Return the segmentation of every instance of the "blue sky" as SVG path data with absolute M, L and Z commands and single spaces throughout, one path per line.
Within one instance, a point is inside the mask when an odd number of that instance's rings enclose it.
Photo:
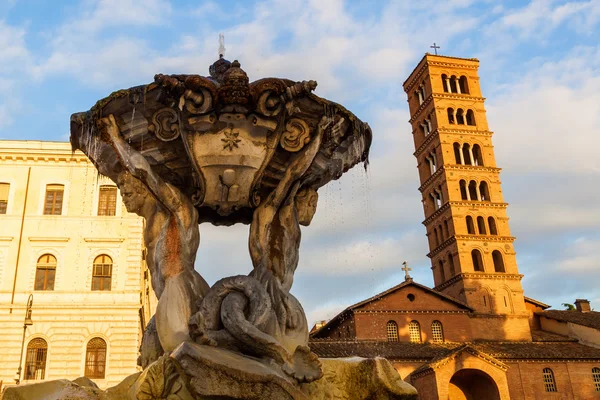
M 408 260 L 417 281 L 432 286 L 423 219 L 406 99 L 401 84 L 433 42 L 439 43 L 443 55 L 479 58 L 481 82 L 501 176 L 513 236 L 526 295 L 559 307 L 561 302 L 573 302 L 576 297 L 589 298 L 600 309 L 600 297 L 596 282 L 600 281 L 600 202 L 598 149 L 600 142 L 600 1 L 408 1 L 274 0 L 253 3 L 248 1 L 86 0 L 79 1 L 5 0 L 0 5 L 0 139 L 68 140 L 69 114 L 89 109 L 97 100 L 118 89 L 151 82 L 155 73 L 206 73 L 217 55 L 219 31 L 225 34 L 227 59 L 238 59 L 252 80 L 270 76 L 319 81 L 317 94 L 345 105 L 374 128 L 371 170 L 354 169 L 337 182 L 320 190 L 319 208 L 312 225 L 304 229 L 301 258 L 293 291 L 304 304 L 310 321 L 330 317 L 343 308 L 402 281 L 401 261 Z M 196 267 L 211 283 L 226 274 L 248 272 L 247 227 L 219 228 L 201 225 L 201 244 Z

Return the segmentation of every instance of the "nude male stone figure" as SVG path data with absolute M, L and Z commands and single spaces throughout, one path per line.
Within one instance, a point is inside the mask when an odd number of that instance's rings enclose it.
M 163 350 L 169 353 L 184 341 L 189 340 L 188 321 L 197 310 L 197 303 L 209 291 L 209 286 L 194 268 L 195 255 L 199 245 L 199 235 L 198 214 L 190 199 L 172 185 L 162 180 L 153 170 L 145 158 L 138 152 L 129 146 L 121 136 L 114 115 L 99 120 L 102 128 L 125 169 L 118 177 L 118 184 L 126 209 L 145 218 L 144 237 L 147 253 L 146 261 L 150 270 L 153 288 L 159 300 L 155 317 L 156 330 Z M 151 360 L 142 360 L 142 365 Z

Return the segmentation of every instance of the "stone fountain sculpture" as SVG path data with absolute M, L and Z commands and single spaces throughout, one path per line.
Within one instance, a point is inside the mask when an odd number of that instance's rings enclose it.
M 71 141 L 73 148 L 83 151 L 102 174 L 112 179 L 119 186 L 126 208 L 146 219 L 144 236 L 153 288 L 159 300 L 155 316 L 144 333 L 139 363 L 145 370 L 113 390 L 130 399 L 363 399 L 415 398 L 415 390 L 403 382 L 388 362 L 380 359 L 347 362 L 318 359 L 308 348 L 308 327 L 303 308 L 290 291 L 299 259 L 300 225 L 309 226 L 316 210 L 319 188 L 361 162 L 367 163 L 372 136 L 370 128 L 342 106 L 314 95 L 317 82 L 267 78 L 250 83 L 239 62 L 228 62 L 222 57 L 210 67 L 210 78 L 197 75 L 156 75 L 153 83 L 112 93 L 87 112 L 71 116 Z M 194 268 L 202 221 L 217 225 L 250 224 L 249 249 L 253 268 L 248 276 L 225 277 L 210 287 Z

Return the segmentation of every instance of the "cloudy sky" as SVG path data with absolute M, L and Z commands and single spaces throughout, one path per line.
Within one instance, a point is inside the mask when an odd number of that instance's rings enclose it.
M 402 282 L 401 262 L 408 261 L 416 281 L 429 286 L 433 285 L 426 239 L 408 110 L 402 83 L 434 41 L 441 46 L 441 55 L 479 58 L 481 83 L 494 143 L 513 235 L 526 295 L 560 308 L 560 304 L 587 297 L 600 310 L 600 152 L 600 1 L 540 1 L 402 0 L 392 1 L 292 0 L 248 1 L 86 0 L 77 1 L 1 0 L 0 5 L 0 139 L 68 140 L 69 114 L 89 109 L 96 101 L 115 90 L 152 82 L 155 73 L 208 73 L 208 67 L 217 57 L 219 31 L 225 35 L 228 60 L 238 59 L 252 80 L 270 76 L 319 81 L 316 94 L 343 104 L 372 126 L 374 137 L 369 171 L 359 166 L 320 191 L 319 207 L 312 225 L 303 229 L 300 263 L 292 291 L 304 305 L 310 322 L 331 317 L 347 306 Z M 201 245 L 196 266 L 210 283 L 226 275 L 245 273 L 251 268 L 247 247 L 248 226 L 219 228 L 201 225 Z

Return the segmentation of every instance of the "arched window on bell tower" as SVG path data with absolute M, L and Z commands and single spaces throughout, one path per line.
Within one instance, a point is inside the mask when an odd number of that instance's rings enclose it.
M 442 84 L 443 89 L 445 93 L 448 93 L 449 91 L 449 79 L 447 75 L 446 74 L 442 74 L 441 76 Z
M 452 93 L 456 93 L 458 92 L 457 87 L 457 79 L 455 75 L 452 75 L 450 78 L 450 88 Z
M 503 259 L 502 255 L 499 250 L 495 250 L 492 252 L 492 256 L 494 265 L 495 272 L 505 273 L 505 268 Z
M 465 123 L 465 119 L 464 110 L 461 108 L 459 108 L 456 113 L 456 123 L 459 125 L 464 125 Z
M 474 160 L 473 161 L 473 165 L 479 166 L 483 166 L 484 165 L 483 160 L 481 148 L 478 144 L 474 144 L 472 150 Z
M 474 224 L 473 219 L 471 216 L 466 216 L 466 220 L 467 232 L 469 234 L 475 234 Z
M 453 108 L 448 108 L 447 110 L 448 120 L 449 124 L 455 124 L 455 112 Z
M 479 186 L 479 192 L 481 197 L 481 201 L 491 201 L 489 190 L 487 182 L 483 181 L 482 181 Z
M 474 271 L 479 272 L 484 272 L 484 269 L 482 256 L 480 251 L 476 249 L 473 249 L 471 253 Z
M 461 165 L 462 164 L 461 155 L 461 151 L 460 144 L 456 142 L 453 145 L 454 152 L 455 158 L 455 162 L 457 165 Z
M 439 260 L 438 265 L 440 277 L 441 281 L 440 284 L 445 282 L 446 280 L 446 278 L 443 264 L 442 260 Z
M 479 199 L 477 188 L 477 182 L 473 180 L 472 179 L 469 183 L 469 189 L 468 193 L 470 198 L 469 199 L 469 200 L 474 201 L 478 201 Z
M 468 200 L 467 184 L 465 180 L 460 180 L 459 185 L 460 186 L 461 198 L 463 200 Z
M 483 235 L 487 235 L 486 230 L 484 218 L 482 216 L 478 216 L 477 218 L 478 234 Z
M 464 94 L 469 94 L 469 91 L 467 77 L 463 75 L 459 79 L 459 84 L 460 92 Z
M 498 235 L 495 219 L 491 216 L 489 217 L 488 218 L 488 223 L 491 236 L 492 235 Z
M 452 254 L 448 254 L 448 261 L 449 267 L 450 277 L 453 277 L 456 273 L 455 269 L 454 260 Z
M 466 125 L 473 126 L 475 126 L 476 125 L 474 113 L 470 108 L 466 113 Z
M 462 146 L 463 160 L 465 165 L 472 165 L 471 152 L 471 148 L 470 144 L 466 143 L 465 142 Z

